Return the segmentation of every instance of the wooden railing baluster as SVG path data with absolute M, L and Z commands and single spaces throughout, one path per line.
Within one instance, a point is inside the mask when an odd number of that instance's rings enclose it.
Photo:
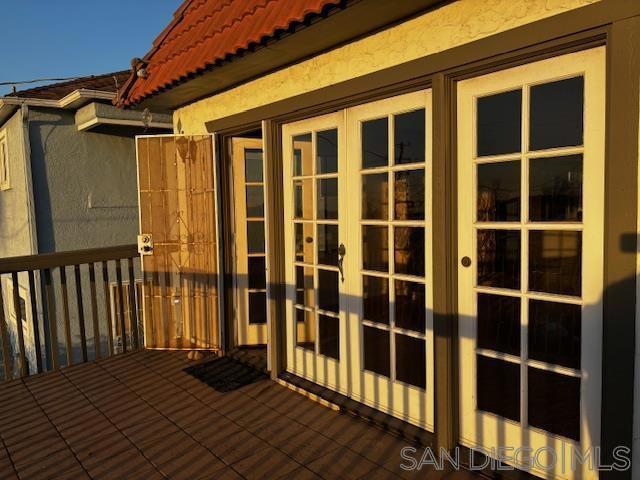
M 102 264 L 103 278 L 103 283 L 105 302 L 105 306 L 107 325 L 107 334 L 108 352 L 108 356 L 112 356 L 114 354 L 113 345 L 113 326 L 112 321 L 111 298 L 110 292 L 109 281 L 108 262 L 103 260 Z
M 20 376 L 24 377 L 29 375 L 29 371 L 26 359 L 24 337 L 24 332 L 22 314 L 22 310 L 20 302 L 20 289 L 18 276 L 18 272 L 13 272 L 11 278 L 12 278 L 13 300 L 14 315 L 16 320 L 16 328 L 18 348 L 18 356 L 20 364 Z
M 97 300 L 96 284 L 95 279 L 95 263 L 88 263 L 89 270 L 90 288 L 91 306 L 93 326 L 94 342 L 95 358 L 100 360 L 101 356 L 100 333 Z
M 122 345 L 123 353 L 127 353 L 126 331 L 126 327 L 124 311 L 124 297 L 123 293 L 122 272 L 122 268 L 120 258 L 116 262 L 116 268 L 117 290 L 118 299 L 120 308 L 119 309 L 119 319 L 121 331 Z
M 42 373 L 43 369 L 42 360 L 42 354 L 40 341 L 40 337 L 37 302 L 37 291 L 36 291 L 35 274 L 31 269 L 28 273 L 30 303 L 32 315 L 32 321 L 33 337 L 36 360 L 36 373 Z
M 45 292 L 47 311 L 47 316 L 49 328 L 51 365 L 52 369 L 57 369 L 59 364 L 58 356 L 57 320 L 55 302 L 55 294 L 53 286 L 51 270 L 47 267 L 44 271 L 45 285 Z
M 127 261 L 128 265 L 129 287 L 129 303 L 130 319 L 132 334 L 132 349 L 136 349 L 140 348 L 138 326 L 138 316 L 136 296 L 136 283 L 134 273 L 133 262 L 132 258 L 128 258 Z
M 2 289 L 2 275 L 0 275 L 0 340 L 2 344 L 2 356 L 4 376 L 4 380 L 10 380 L 13 378 L 11 366 L 11 360 L 9 344 L 9 339 L 6 321 Z
M 66 354 L 67 362 L 68 367 L 73 364 L 73 345 L 70 321 L 68 298 L 68 292 L 66 272 L 66 266 L 61 266 L 59 270 L 61 286 L 63 316 L 65 331 Z
M 122 353 L 144 347 L 140 329 L 139 303 L 143 301 L 136 288 L 136 271 L 135 260 L 138 256 L 136 244 L 123 246 L 6 258 L 0 258 L 0 352 L 2 360 L 0 378 L 7 380 L 53 369 L 58 369 L 61 365 L 60 347 L 65 348 L 66 366 L 73 365 L 78 335 L 79 339 L 82 362 L 113 356 L 116 352 L 114 344 L 114 331 L 121 331 Z M 69 299 L 67 267 L 73 267 L 75 298 Z M 110 282 L 109 262 L 115 262 L 117 286 L 117 292 L 112 292 Z M 98 300 L 99 280 L 96 271 L 98 262 L 102 267 L 102 285 L 104 296 L 104 305 Z M 93 343 L 88 345 L 86 315 L 90 308 L 93 336 Z M 16 328 L 14 336 L 12 317 L 6 307 L 13 308 L 16 318 Z M 103 351 L 101 333 L 105 334 L 106 327 L 107 351 Z M 62 319 L 59 326 L 56 302 L 60 302 Z M 115 318 L 112 303 L 114 298 L 120 307 Z M 13 289 L 6 297 L 2 297 L 3 287 Z M 27 324 L 27 311 L 32 311 L 31 321 Z M 29 299 L 21 294 L 21 288 L 28 291 Z M 88 278 L 83 278 L 85 264 L 88 270 Z M 95 356 L 89 355 L 90 345 L 95 350 Z M 106 323 L 101 325 L 101 317 L 106 313 Z M 129 312 L 125 314 L 126 302 L 130 305 Z M 89 295 L 89 303 L 85 304 L 85 294 Z M 1 283 L 5 278 L 11 278 L 9 283 Z M 76 300 L 76 309 L 69 303 Z M 59 269 L 59 280 L 56 273 L 53 269 Z M 42 324 L 44 338 L 39 330 Z M 123 290 L 127 282 L 128 293 Z M 60 289 L 55 283 L 60 281 Z
M 88 357 L 87 348 L 85 324 L 84 313 L 81 276 L 80 265 L 76 264 L 74 268 L 76 291 L 77 305 L 79 329 L 80 334 L 81 348 L 83 362 L 87 362 Z

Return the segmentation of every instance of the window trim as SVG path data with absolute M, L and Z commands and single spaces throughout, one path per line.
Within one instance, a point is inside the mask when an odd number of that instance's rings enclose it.
M 5 129 L 0 132 L 0 191 L 7 190 L 11 188 L 10 179 L 11 175 L 10 175 L 9 152 L 7 135 Z

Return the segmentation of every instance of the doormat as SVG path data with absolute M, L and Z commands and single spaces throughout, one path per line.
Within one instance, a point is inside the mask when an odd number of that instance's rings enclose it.
M 250 384 L 270 378 L 267 374 L 237 360 L 227 357 L 221 357 L 207 362 L 186 368 L 184 371 L 219 392 L 229 392 Z

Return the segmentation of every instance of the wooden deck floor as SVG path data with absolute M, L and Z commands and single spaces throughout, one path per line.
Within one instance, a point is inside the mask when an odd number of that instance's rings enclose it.
M 478 478 L 467 472 L 405 472 L 400 467 L 400 449 L 408 443 L 358 419 L 329 409 L 269 380 L 263 380 L 227 393 L 220 393 L 182 371 L 188 364 L 185 353 L 144 351 L 73 367 L 55 372 L 0 384 L 0 479 L 190 479 L 307 479 Z

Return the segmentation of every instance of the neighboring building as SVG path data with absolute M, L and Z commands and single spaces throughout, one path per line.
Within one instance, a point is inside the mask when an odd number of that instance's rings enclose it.
M 633 447 L 640 462 L 640 402 L 634 399 L 634 383 L 640 385 L 636 331 L 637 312 L 638 142 L 640 70 L 640 3 L 636 0 L 410 0 L 404 1 L 186 0 L 122 88 L 117 103 L 124 107 L 172 109 L 175 137 L 147 137 L 138 143 L 141 229 L 154 243 L 143 263 L 149 281 L 145 286 L 145 339 L 148 347 L 228 350 L 241 345 L 267 345 L 271 374 L 302 386 L 307 380 L 433 433 L 433 446 L 477 448 L 544 479 L 599 479 L 599 470 L 570 462 L 576 452 L 613 463 Z
M 135 243 L 138 227 L 136 172 L 135 135 L 147 132 L 171 132 L 171 116 L 159 114 L 143 117 L 142 111 L 122 111 L 112 105 L 116 90 L 128 77 L 129 72 L 115 72 L 19 91 L 0 98 L 0 258 L 129 244 Z M 33 337 L 27 276 L 19 278 L 21 313 L 27 345 L 33 345 Z M 8 277 L 2 286 L 3 298 L 12 332 L 15 336 L 16 313 L 13 307 L 13 287 Z M 28 356 L 33 358 L 34 353 L 31 347 Z

